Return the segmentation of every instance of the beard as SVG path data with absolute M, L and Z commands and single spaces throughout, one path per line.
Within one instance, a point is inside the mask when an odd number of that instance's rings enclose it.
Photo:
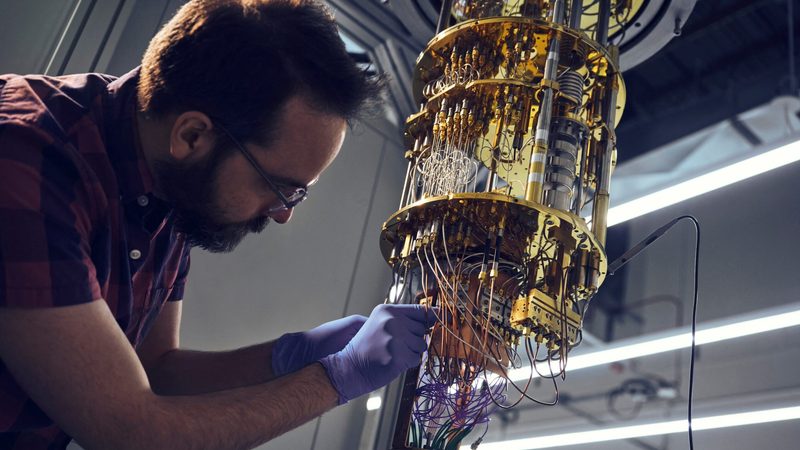
M 193 163 L 179 163 L 172 161 L 158 161 L 155 165 L 155 176 L 158 187 L 173 209 L 172 218 L 176 231 L 183 234 L 188 245 L 202 248 L 213 253 L 226 253 L 232 251 L 248 233 L 259 233 L 264 230 L 270 221 L 270 217 L 259 217 L 247 221 L 230 223 L 224 220 L 225 214 L 216 201 L 217 194 L 218 174 L 221 163 L 232 153 L 221 148 L 214 148 L 204 161 Z

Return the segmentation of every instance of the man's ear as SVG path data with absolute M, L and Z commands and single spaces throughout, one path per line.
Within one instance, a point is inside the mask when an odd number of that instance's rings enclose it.
M 212 130 L 213 126 L 209 117 L 204 113 L 197 111 L 186 111 L 178 116 L 173 124 L 170 136 L 170 154 L 175 160 L 182 161 L 201 160 L 214 148 L 215 139 L 215 135 Z

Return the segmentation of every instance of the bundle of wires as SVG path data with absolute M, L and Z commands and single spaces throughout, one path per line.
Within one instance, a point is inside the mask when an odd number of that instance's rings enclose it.
M 416 399 L 412 413 L 412 423 L 410 429 L 410 442 L 414 447 L 446 450 L 457 449 L 460 442 L 478 426 L 485 425 L 484 434 L 488 428 L 489 417 L 496 407 L 497 403 L 505 400 L 507 382 L 505 378 L 490 373 L 476 372 L 453 383 L 444 382 L 437 372 L 449 369 L 438 362 L 428 361 L 425 367 L 435 367 L 434 371 L 428 370 L 422 372 L 416 390 Z M 469 361 L 460 361 L 459 365 L 469 373 Z

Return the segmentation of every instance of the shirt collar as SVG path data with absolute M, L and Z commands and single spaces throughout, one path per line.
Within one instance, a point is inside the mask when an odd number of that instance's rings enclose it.
M 105 134 L 107 151 L 116 173 L 122 201 L 133 201 L 142 196 L 151 196 L 154 189 L 154 180 L 146 161 L 139 138 L 136 123 L 137 97 L 137 88 L 140 68 L 136 68 L 112 82 L 107 87 L 104 109 Z
M 154 179 L 146 161 L 139 137 L 136 121 L 137 103 L 137 89 L 140 68 L 137 67 L 109 84 L 104 99 L 104 130 L 107 153 L 115 171 L 121 199 L 128 217 L 138 223 L 148 232 L 155 232 L 161 225 L 171 210 L 170 204 L 154 196 Z

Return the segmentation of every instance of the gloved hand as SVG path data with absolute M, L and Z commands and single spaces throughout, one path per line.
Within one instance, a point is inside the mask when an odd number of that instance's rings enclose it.
M 339 405 L 352 399 L 386 385 L 404 371 L 419 364 L 427 345 L 424 336 L 436 321 L 435 312 L 420 305 L 378 305 L 355 336 L 341 351 L 322 358 L 320 362 L 324 367 L 333 386 L 339 394 Z
M 339 351 L 344 348 L 347 344 L 356 334 L 368 318 L 361 315 L 353 315 L 323 324 L 306 332 L 290 333 L 282 335 L 273 345 L 272 352 L 272 368 L 275 376 L 282 376 L 296 371 L 326 356 Z

